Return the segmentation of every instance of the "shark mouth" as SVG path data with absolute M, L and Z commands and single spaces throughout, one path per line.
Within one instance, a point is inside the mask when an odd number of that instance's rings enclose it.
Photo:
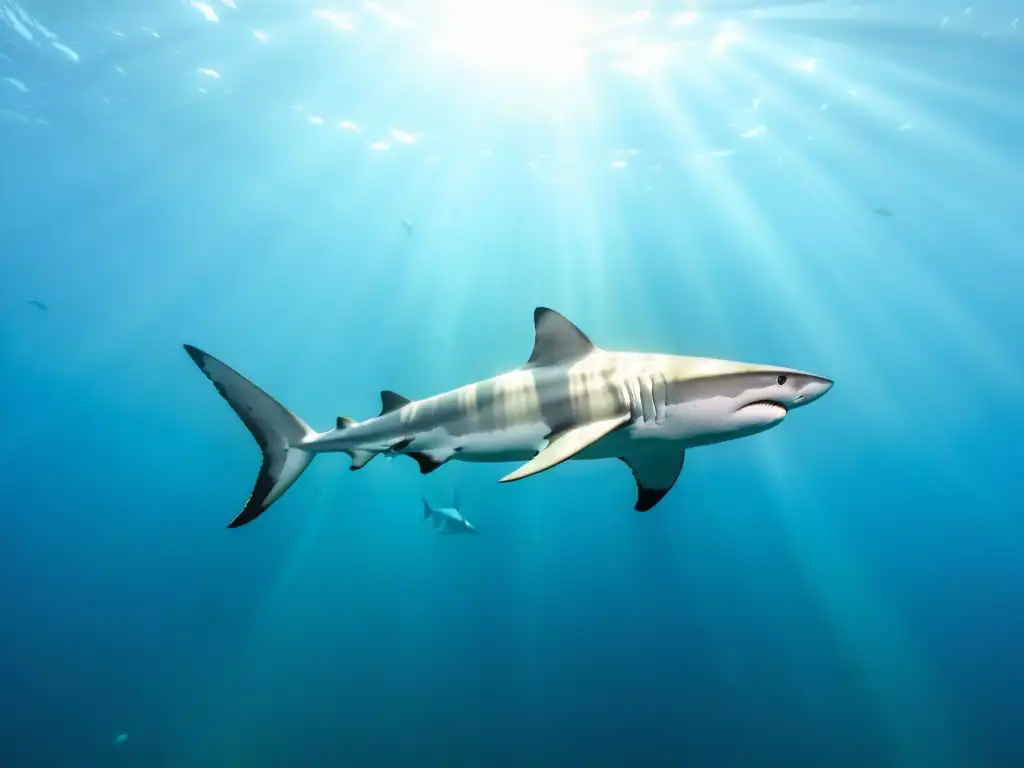
M 785 405 L 777 401 L 771 400 L 760 400 L 744 405 L 742 409 L 754 407 L 764 407 L 781 410 L 785 416 L 788 412 L 788 410 Z

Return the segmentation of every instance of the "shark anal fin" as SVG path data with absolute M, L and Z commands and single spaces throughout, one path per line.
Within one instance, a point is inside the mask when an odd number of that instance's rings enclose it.
M 649 448 L 629 455 L 618 457 L 631 469 L 637 485 L 637 499 L 634 510 L 641 512 L 650 510 L 659 503 L 674 485 L 683 467 L 686 449 L 670 445 L 659 448 Z
M 351 471 L 355 471 L 363 467 L 379 453 L 377 451 L 354 448 L 344 451 L 351 457 L 352 462 L 349 468 Z M 355 426 L 358 422 L 350 417 L 344 416 L 338 416 L 336 426 L 338 430 L 344 430 Z
M 548 445 L 531 460 L 514 471 L 501 478 L 500 482 L 512 482 L 549 469 L 571 458 L 586 448 L 627 422 L 629 418 L 628 413 L 613 418 L 590 422 L 562 432 L 550 439 Z
M 352 449 L 346 452 L 352 457 L 352 462 L 349 468 L 351 471 L 355 471 L 363 467 L 379 453 L 375 451 L 356 449 Z
M 388 390 L 383 390 L 381 393 L 382 409 L 380 415 L 384 415 L 399 409 L 411 402 L 411 400 L 395 392 Z
M 539 307 L 534 310 L 535 334 L 535 343 L 530 357 L 524 368 L 531 368 L 562 364 L 582 358 L 594 350 L 595 346 L 581 330 L 561 314 L 546 307 Z

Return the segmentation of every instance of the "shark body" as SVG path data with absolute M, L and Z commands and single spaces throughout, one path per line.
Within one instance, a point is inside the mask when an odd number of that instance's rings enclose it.
M 515 370 L 415 402 L 387 389 L 381 393 L 382 413 L 362 422 L 339 416 L 335 430 L 319 433 L 228 365 L 190 345 L 184 348 L 248 427 L 264 454 L 261 469 L 249 500 L 228 527 L 238 527 L 254 520 L 283 495 L 318 453 L 344 452 L 352 456 L 351 470 L 358 470 L 379 454 L 411 456 L 426 475 L 452 459 L 470 462 L 522 462 L 518 468 L 501 478 L 501 482 L 515 481 L 551 468 L 567 460 L 619 459 L 631 469 L 637 488 L 636 511 L 649 511 L 670 491 L 682 469 L 687 449 L 756 434 L 779 424 L 789 411 L 815 401 L 833 387 L 830 379 L 788 368 L 695 357 L 610 351 L 598 348 L 575 325 L 554 310 L 541 307 L 534 312 L 535 342 L 529 361 Z

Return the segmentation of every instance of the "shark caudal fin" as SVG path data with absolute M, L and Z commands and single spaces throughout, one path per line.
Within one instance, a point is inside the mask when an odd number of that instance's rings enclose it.
M 433 511 L 425 497 L 422 498 L 423 510 L 423 519 L 425 520 L 430 518 L 433 513 Z
M 262 452 L 262 464 L 254 487 L 243 509 L 229 524 L 229 528 L 239 527 L 256 519 L 278 499 L 296 481 L 315 456 L 303 449 L 302 444 L 316 434 L 308 425 L 250 381 L 219 360 L 190 345 L 184 345 L 185 350 L 241 419 L 259 445 Z

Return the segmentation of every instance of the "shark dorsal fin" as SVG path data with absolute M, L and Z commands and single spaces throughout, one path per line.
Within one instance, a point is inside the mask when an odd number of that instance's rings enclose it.
M 395 411 L 411 402 L 411 400 L 399 394 L 389 390 L 383 390 L 381 393 L 382 408 L 380 416 Z
M 554 310 L 544 307 L 539 307 L 534 310 L 535 332 L 535 341 L 532 353 L 525 368 L 531 368 L 562 364 L 582 358 L 594 350 L 595 346 L 581 330 L 565 317 Z

